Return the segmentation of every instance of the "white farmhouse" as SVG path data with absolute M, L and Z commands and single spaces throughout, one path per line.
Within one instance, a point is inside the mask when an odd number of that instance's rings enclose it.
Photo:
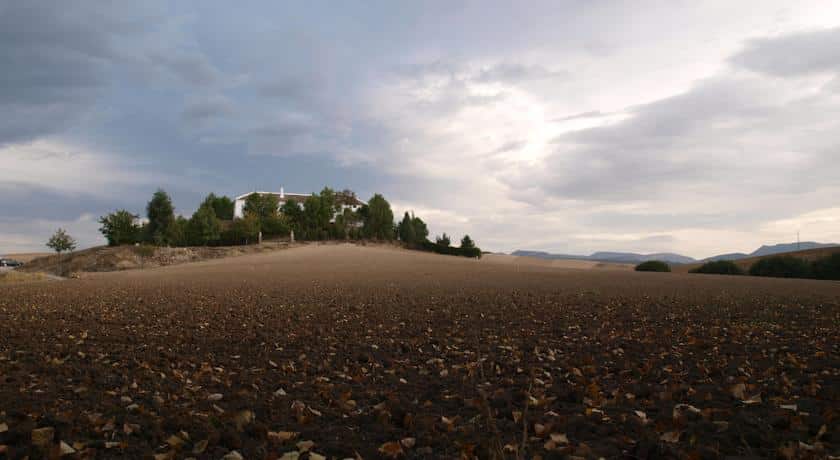
M 304 201 L 313 194 L 285 193 L 282 186 L 279 192 L 274 192 L 256 191 L 243 194 L 235 198 L 234 207 L 234 218 L 243 218 L 246 199 L 253 193 L 261 195 L 273 195 L 277 198 L 280 208 L 288 201 L 294 202 L 303 209 Z M 340 209 L 337 211 L 336 215 L 343 213 L 345 209 L 350 209 L 357 212 L 365 203 L 357 198 L 355 195 L 347 191 L 336 192 L 336 202 L 340 205 Z

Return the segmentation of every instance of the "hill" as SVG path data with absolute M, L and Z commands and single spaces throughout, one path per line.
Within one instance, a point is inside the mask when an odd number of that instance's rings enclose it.
M 695 258 L 673 253 L 642 254 L 623 252 L 610 252 L 604 251 L 596 252 L 590 255 L 580 255 L 552 254 L 544 251 L 522 250 L 518 250 L 511 253 L 514 256 L 522 256 L 553 260 L 561 259 L 582 260 L 600 262 L 630 264 L 635 264 L 651 260 L 659 260 L 674 264 L 685 264 L 698 262 Z
M 781 253 L 771 252 L 765 255 L 753 256 L 751 255 L 746 257 L 733 260 L 732 261 L 746 272 L 748 271 L 751 265 L 760 259 L 776 255 L 780 255 L 791 256 L 810 261 L 827 256 L 840 251 L 840 246 L 834 245 L 829 245 L 806 250 L 785 252 Z M 679 266 L 676 271 L 684 273 L 699 266 L 710 259 L 708 259 L 696 263 Z
M 748 256 L 753 257 L 757 257 L 789 252 L 810 250 L 811 249 L 834 247 L 839 246 L 834 243 L 800 242 L 802 243 L 787 243 L 771 245 L 763 245 Z

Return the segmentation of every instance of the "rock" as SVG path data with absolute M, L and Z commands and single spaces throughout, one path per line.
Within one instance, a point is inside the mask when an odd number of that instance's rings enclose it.
M 235 450 L 228 452 L 224 457 L 223 455 L 222 460 L 244 460 L 243 456 L 240 454 Z
M 47 448 L 52 442 L 54 437 L 55 431 L 53 427 L 45 427 L 32 430 L 31 434 L 32 444 L 41 448 Z
M 59 451 L 61 456 L 70 455 L 76 453 L 76 450 L 72 447 L 63 441 L 61 441 L 60 444 L 60 449 Z

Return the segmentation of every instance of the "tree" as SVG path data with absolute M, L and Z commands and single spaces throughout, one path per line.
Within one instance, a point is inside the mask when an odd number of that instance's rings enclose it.
M 278 212 L 279 206 L 279 200 L 274 194 L 266 194 L 262 195 L 257 193 L 251 193 L 246 199 L 243 210 L 245 215 L 252 214 L 256 216 L 260 222 L 264 219 L 274 216 Z
M 131 213 L 126 210 L 122 209 L 100 217 L 99 222 L 102 225 L 99 230 L 107 240 L 109 246 L 115 246 L 127 244 L 133 244 L 139 241 L 140 237 L 140 228 L 137 224 L 136 221 L 139 216 Z
M 205 203 L 193 214 L 187 226 L 187 242 L 191 245 L 207 245 L 220 239 L 220 224 L 217 218 L 212 204 Z
M 216 218 L 224 220 L 232 220 L 234 213 L 234 202 L 228 196 L 217 196 L 213 193 L 210 193 L 205 199 L 201 206 L 209 206 L 213 208 Z
M 458 250 L 459 254 L 465 257 L 469 257 L 480 258 L 482 254 L 480 248 L 477 247 L 469 235 L 465 235 L 462 239 L 460 248 Z
M 414 235 L 414 239 L 415 243 L 422 243 L 426 241 L 428 237 L 429 233 L 426 223 L 419 218 L 412 215 L 411 223 Z
M 403 219 L 398 225 L 398 235 L 399 239 L 405 243 L 410 244 L 414 244 L 416 241 L 416 235 L 414 229 L 413 221 L 408 212 L 405 212 Z
M 167 232 L 168 245 L 179 247 L 190 245 L 189 236 L 189 220 L 184 217 L 179 215 L 175 219 Z
M 76 247 L 76 243 L 75 239 L 68 235 L 64 229 L 59 228 L 50 238 L 46 244 L 46 246 L 56 251 L 59 257 L 59 272 L 64 275 L 63 261 L 61 255 L 62 252 L 67 251 L 73 251 Z
M 280 212 L 285 218 L 289 229 L 296 232 L 300 237 L 303 226 L 303 211 L 296 201 L 288 200 L 280 207 Z
M 671 272 L 671 268 L 666 262 L 655 260 L 650 260 L 641 263 L 635 266 L 635 271 L 646 272 Z
M 367 237 L 376 239 L 389 240 L 393 239 L 394 235 L 394 218 L 390 205 L 381 194 L 375 194 L 369 201 L 365 210 L 366 218 L 364 222 L 364 233 Z
M 469 236 L 470 235 L 466 235 L 462 238 L 461 243 L 461 247 L 462 249 L 466 249 L 475 248 L 475 245 L 473 241 Z
M 436 237 L 436 244 L 442 247 L 448 247 L 451 245 L 451 241 L 449 236 L 445 233 L 443 233 L 441 237 Z
M 753 276 L 764 276 L 788 278 L 808 278 L 810 275 L 811 267 L 808 262 L 800 258 L 788 255 L 780 255 L 762 258 L 752 264 L 749 270 L 749 274 Z
M 247 214 L 241 219 L 235 219 L 229 232 L 229 239 L 236 244 L 246 244 L 257 240 L 259 232 L 260 232 L 259 221 L 255 214 Z
M 170 197 L 163 189 L 158 189 L 154 194 L 152 199 L 147 206 L 148 228 L 149 236 L 154 243 L 160 245 L 165 245 L 171 243 L 171 235 L 173 223 L 175 222 L 174 208 Z
M 349 208 L 345 208 L 342 213 L 336 216 L 335 223 L 335 233 L 336 237 L 348 239 L 349 238 L 358 238 L 358 227 L 361 219 L 358 213 Z

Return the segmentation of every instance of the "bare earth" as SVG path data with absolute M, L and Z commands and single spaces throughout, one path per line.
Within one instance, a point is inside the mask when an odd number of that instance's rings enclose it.
M 79 280 L 3 285 L 0 297 L 0 457 L 61 458 L 238 458 L 233 451 L 245 458 L 382 458 L 571 458 L 821 458 L 840 455 L 840 283 L 805 280 L 643 273 L 620 269 L 574 270 L 487 257 L 481 261 L 387 248 L 326 244 L 152 269 L 90 274 Z
M 41 252 L 43 253 L 26 253 L 6 254 L 1 257 L 19 261 L 25 263 L 27 263 L 36 258 L 48 256 L 54 254 L 52 253 Z

